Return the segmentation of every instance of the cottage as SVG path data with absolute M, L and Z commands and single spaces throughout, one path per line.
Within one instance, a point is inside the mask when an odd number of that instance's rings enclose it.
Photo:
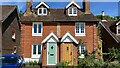
M 83 4 L 83 8 L 76 3 L 77 2 L 71 1 L 67 6 L 66 4 L 65 8 L 50 8 L 50 7 L 47 3 L 43 2 L 43 1 L 37 4 L 35 8 L 32 8 L 32 0 L 26 2 L 26 11 L 21 19 L 21 41 L 22 51 L 21 53 L 25 59 L 25 61 L 30 61 L 34 60 L 38 61 L 41 57 L 42 59 L 42 66 L 55 65 L 60 62 L 66 61 L 71 63 L 68 65 L 77 65 L 78 63 L 78 50 L 83 56 L 86 49 L 89 53 L 92 53 L 94 51 L 96 51 L 98 45 L 97 36 L 97 23 L 98 21 L 95 16 L 91 13 L 90 8 L 90 4 L 89 0 L 84 0 Z M 79 45 L 79 50 L 78 48 Z
M 15 5 L 0 5 L 0 11 L 1 9 L 0 14 L 0 50 L 1 54 L 9 54 L 14 52 L 15 53 L 19 53 L 20 49 L 19 50 L 20 46 L 20 24 L 18 15 L 17 6 Z
M 120 46 L 119 47 L 120 43 L 120 23 L 119 25 L 120 21 L 120 20 L 109 21 L 105 20 L 103 22 L 103 19 L 100 23 L 101 35 L 102 43 L 103 53 L 108 53 L 109 49 L 110 48 L 114 48 L 112 47 L 117 48 L 119 48 Z

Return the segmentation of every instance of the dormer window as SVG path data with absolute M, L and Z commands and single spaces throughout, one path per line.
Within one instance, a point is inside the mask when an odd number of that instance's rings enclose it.
M 69 9 L 68 7 L 68 15 L 71 16 L 77 16 L 77 8 L 75 7 L 72 8 L 71 6 Z
M 47 8 L 38 8 L 38 15 L 47 15 Z
M 120 35 L 120 20 L 117 24 L 116 22 L 116 34 Z
M 118 27 L 117 32 L 117 34 L 120 34 L 120 24 L 116 27 Z

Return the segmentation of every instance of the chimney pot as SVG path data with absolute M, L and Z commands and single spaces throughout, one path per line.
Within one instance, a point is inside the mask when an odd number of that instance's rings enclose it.
M 104 14 L 104 11 L 102 11 L 102 16 L 106 16 Z
M 105 18 L 105 14 L 103 10 L 101 14 L 101 19 L 102 21 L 106 21 Z

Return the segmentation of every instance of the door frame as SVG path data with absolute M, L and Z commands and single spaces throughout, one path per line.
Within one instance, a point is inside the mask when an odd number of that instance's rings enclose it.
M 57 42 L 47 42 L 47 65 L 56 65 L 57 63 Z M 55 61 L 56 59 L 55 64 L 48 64 L 49 58 L 48 60 L 48 55 L 49 47 L 49 43 L 55 43 L 56 51 L 56 56 Z

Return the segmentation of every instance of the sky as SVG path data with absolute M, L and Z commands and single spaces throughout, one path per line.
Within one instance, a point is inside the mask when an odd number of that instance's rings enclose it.
M 90 0 L 91 4 L 90 2 L 90 8 L 91 12 L 95 15 L 97 15 L 101 14 L 101 11 L 104 11 L 105 13 L 105 15 L 109 15 L 113 17 L 116 16 L 120 16 L 120 12 L 117 12 L 120 10 L 120 6 L 119 7 L 117 6 L 120 5 L 120 4 L 119 2 L 119 5 L 118 3 L 120 0 Z M 42 0 L 45 2 L 51 7 L 49 8 L 66 8 L 64 7 L 72 1 L 70 0 Z M 20 11 L 24 12 L 26 8 L 26 0 L 0 0 L 0 4 L 9 4 L 18 5 L 18 11 Z M 42 1 L 40 0 L 33 0 L 33 7 L 34 7 L 40 2 Z M 82 9 L 82 0 L 75 0 L 73 1 L 77 2 L 78 6 L 79 4 Z

